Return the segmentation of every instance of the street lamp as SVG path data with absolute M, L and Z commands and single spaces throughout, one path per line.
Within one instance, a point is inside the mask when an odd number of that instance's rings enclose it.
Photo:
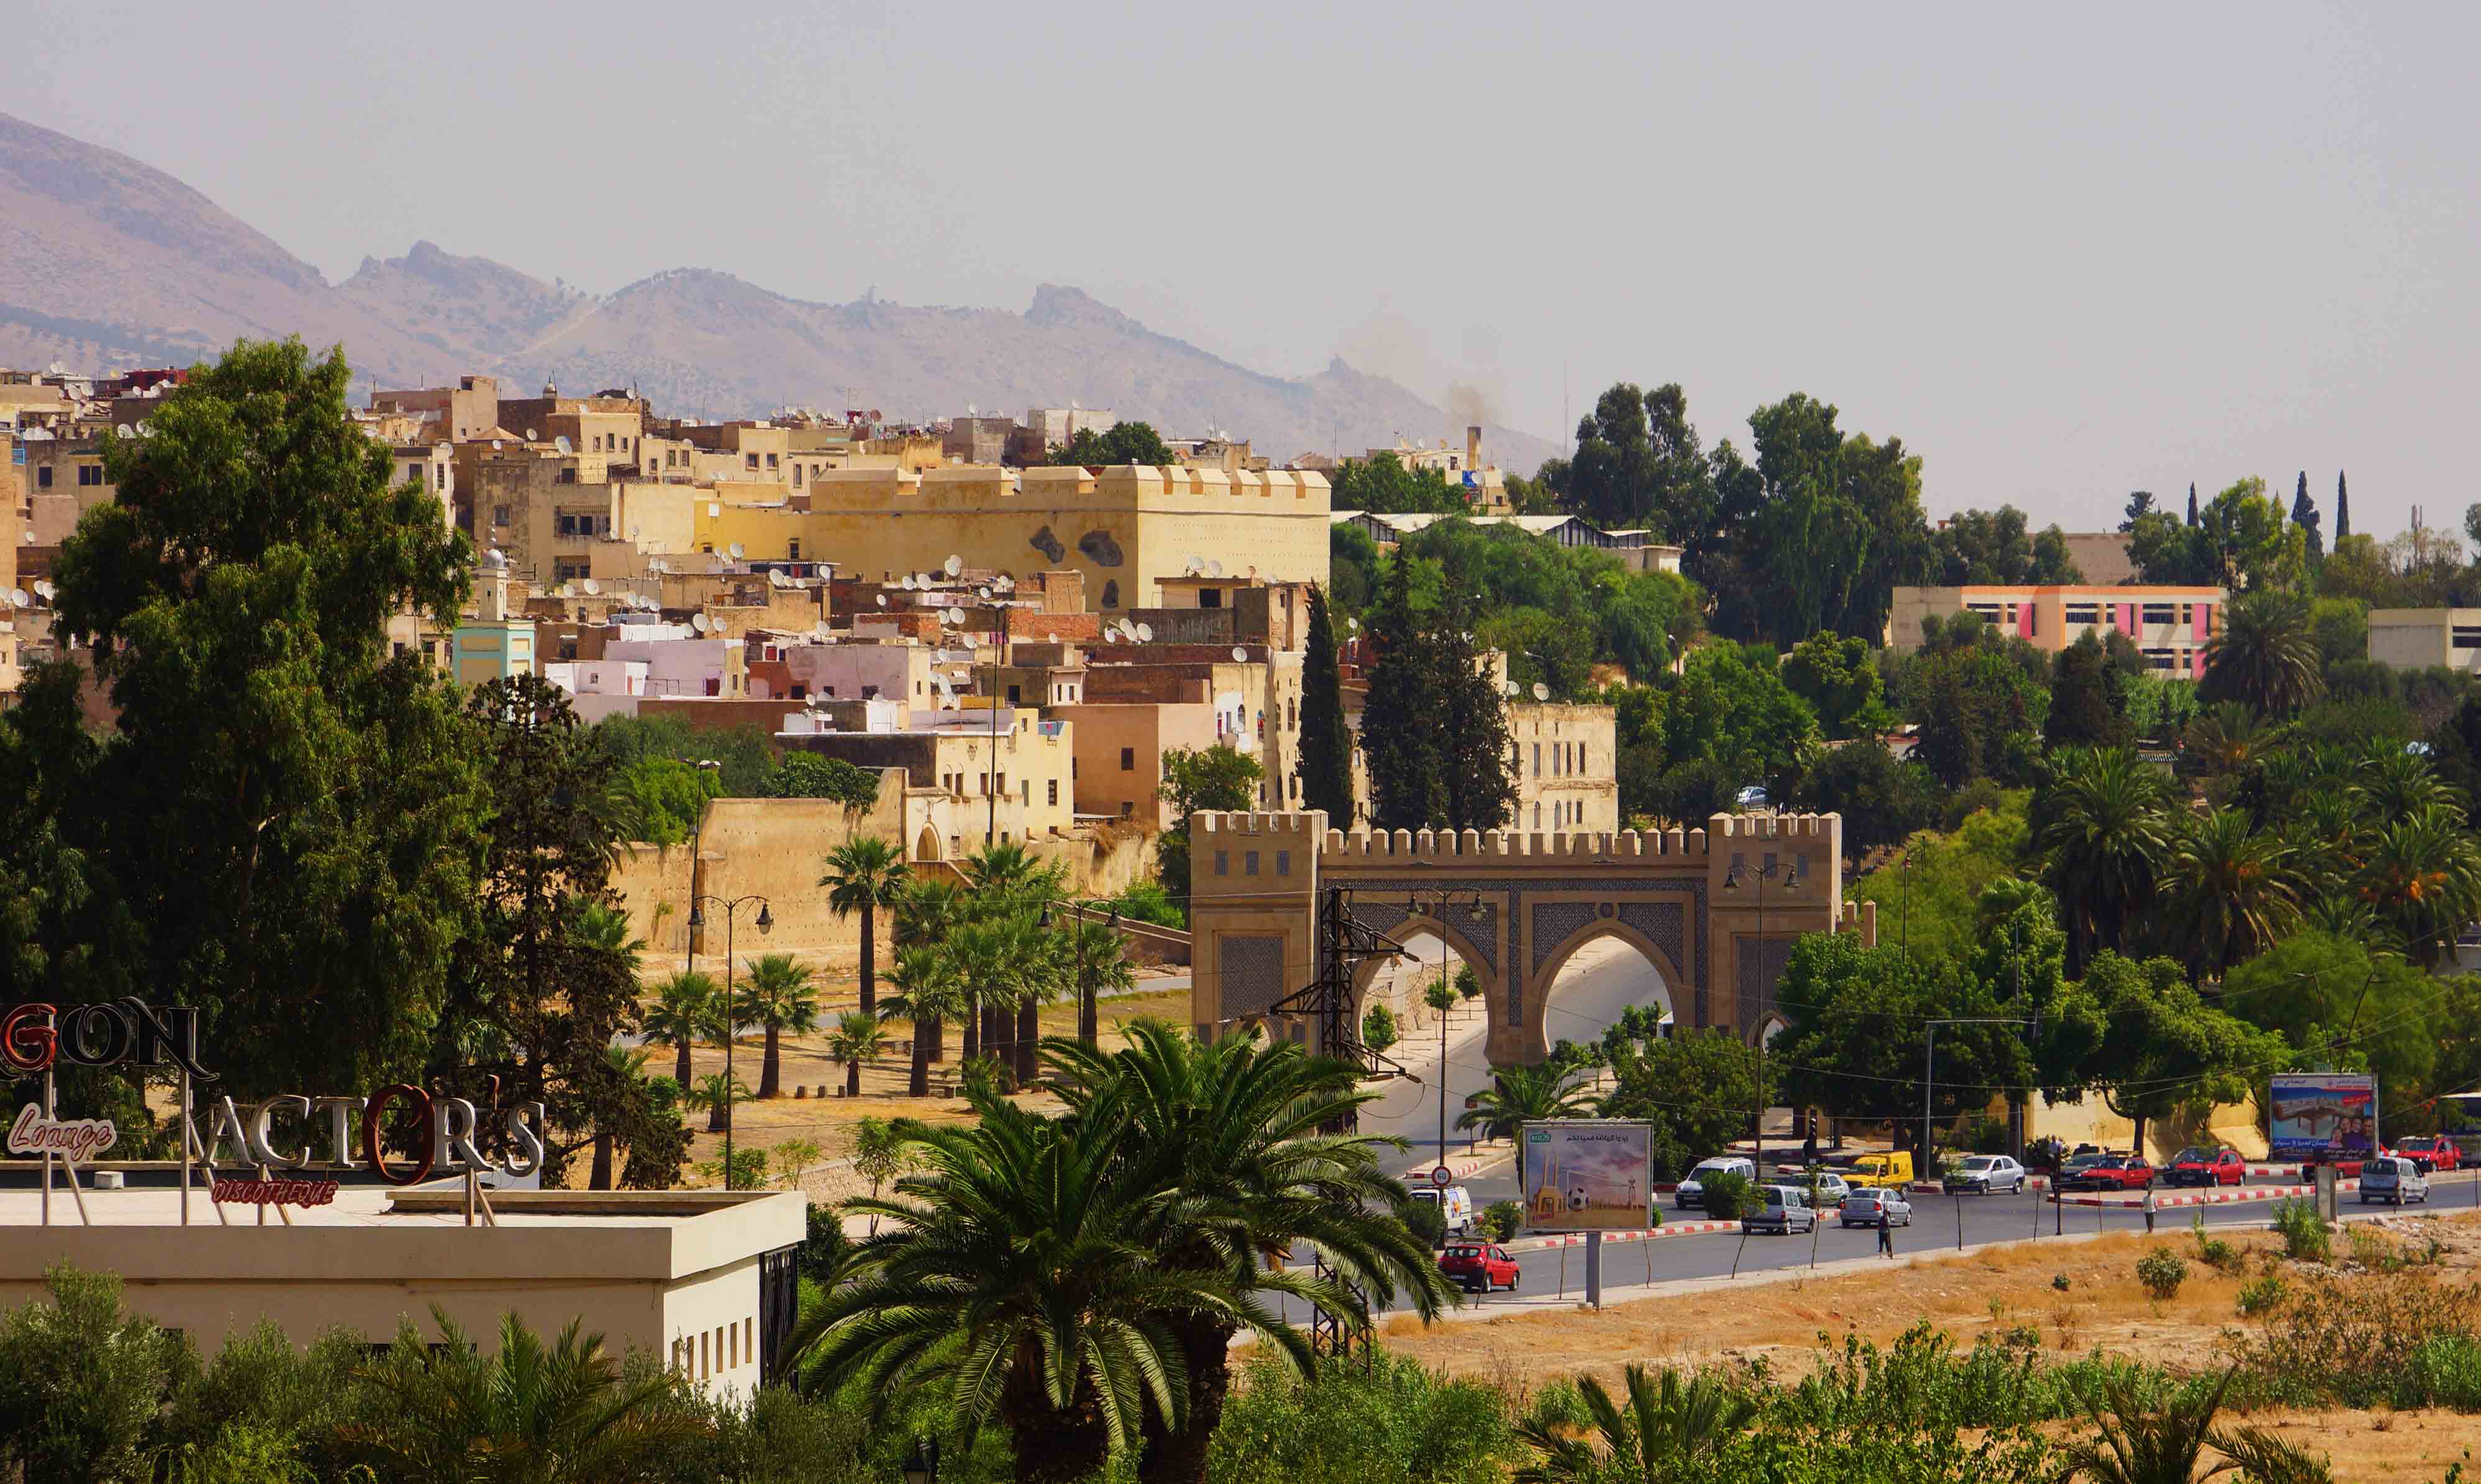
M 1479 923 L 1485 914 L 1479 891 L 1453 891 L 1444 888 L 1418 888 L 1407 904 L 1413 914 L 1422 915 L 1423 908 L 1420 893 L 1426 892 L 1435 901 L 1434 915 L 1443 929 L 1439 935 L 1441 950 L 1439 980 L 1442 991 L 1449 989 L 1447 964 L 1451 950 L 1444 934 L 1446 911 L 1453 901 L 1464 898 L 1469 921 Z M 1448 1004 L 1452 1002 L 1449 995 L 1443 992 L 1439 1010 L 1441 1054 L 1438 1073 L 1438 1161 L 1444 1165 L 1448 1139 Z
M 938 1463 L 938 1439 L 929 1436 L 917 1436 L 914 1448 L 901 1468 L 904 1484 L 935 1484 Z
M 1754 1092 L 1755 1161 L 1763 1174 L 1763 1117 L 1765 1102 L 1764 1061 L 1765 1057 L 1767 985 L 1763 946 L 1765 940 L 1764 914 L 1767 882 L 1781 871 L 1783 892 L 1790 893 L 1798 891 L 1800 875 L 1799 855 L 1794 854 L 1781 865 L 1769 859 L 1753 871 L 1757 881 L 1758 944 L 1757 1076 Z M 1737 861 L 1727 872 L 1721 888 L 1728 893 L 1737 893 L 1742 867 Z
M 727 939 L 723 1007 L 726 1057 L 723 1089 L 724 1172 L 726 1190 L 737 1188 L 734 1159 L 734 1127 L 732 1106 L 737 1013 L 732 994 L 734 912 L 753 900 L 760 907 L 754 923 L 762 936 L 770 933 L 773 924 L 767 898 L 755 893 L 727 899 L 717 896 L 692 896 L 689 924 L 693 933 L 705 925 L 701 903 L 712 903 L 724 910 Z
M 1078 993 L 1078 1036 L 1081 1044 L 1090 1050 L 1096 1046 L 1098 1038 L 1098 1004 L 1095 991 L 1086 974 L 1082 928 L 1085 914 L 1096 906 L 1109 906 L 1107 925 L 1114 934 L 1119 930 L 1120 915 L 1118 907 L 1106 899 L 1069 899 L 1060 904 L 1073 924 L 1071 934 L 1076 965 L 1075 975 Z M 1052 924 L 1051 906 L 1047 902 L 1041 909 L 1037 926 L 1048 930 Z

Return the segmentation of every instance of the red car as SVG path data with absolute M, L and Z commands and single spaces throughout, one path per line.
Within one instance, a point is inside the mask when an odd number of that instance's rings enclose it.
M 2227 1147 L 2210 1151 L 2197 1146 L 2181 1150 L 2163 1173 L 2165 1184 L 2174 1186 L 2193 1185 L 2201 1186 L 2239 1185 L 2245 1183 L 2246 1163 L 2237 1151 Z
M 2411 1159 L 2424 1176 L 2437 1172 L 2460 1169 L 2460 1150 L 2454 1140 L 2442 1134 L 2413 1136 L 2400 1141 L 2394 1153 Z
M 2063 1190 L 2138 1190 L 2152 1188 L 2156 1172 L 2143 1157 L 2132 1155 L 2113 1155 L 2105 1157 L 2083 1168 L 2061 1178 L 2057 1186 Z
M 1502 1288 L 1514 1291 L 1518 1287 L 1520 1272 L 1517 1263 L 1501 1247 L 1495 1244 L 1462 1242 L 1449 1244 L 1439 1259 L 1440 1270 L 1470 1292 L 1483 1292 Z

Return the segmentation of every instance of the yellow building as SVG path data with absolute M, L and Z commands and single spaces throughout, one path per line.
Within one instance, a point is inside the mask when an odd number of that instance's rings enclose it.
M 979 465 L 935 468 L 917 474 L 896 469 L 828 470 L 811 482 L 806 498 L 719 490 L 695 508 L 698 550 L 727 552 L 738 543 L 748 560 L 824 560 L 856 576 L 885 581 L 937 568 L 953 554 L 968 568 L 1025 578 L 1051 567 L 1078 570 L 1098 612 L 1161 605 L 1162 582 L 1188 575 L 1193 561 L 1217 563 L 1230 577 L 1324 584 L 1328 575 L 1329 490 L 1323 477 L 1305 471 L 1243 472 L 1131 466 L 1010 469 Z

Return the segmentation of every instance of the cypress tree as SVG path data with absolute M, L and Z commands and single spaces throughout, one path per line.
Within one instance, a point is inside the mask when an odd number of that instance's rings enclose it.
M 1409 589 L 1410 556 L 1400 547 L 1389 561 L 1378 607 L 1372 613 L 1370 627 L 1380 655 L 1371 669 L 1360 736 L 1371 790 L 1371 823 L 1381 830 L 1428 828 L 1447 817 L 1442 718 L 1444 699 L 1435 689 L 1438 670 L 1432 643 L 1412 612 Z
M 1456 829 L 1494 830 L 1510 823 L 1517 794 L 1508 769 L 1512 744 L 1506 722 L 1504 703 L 1495 681 L 1483 670 L 1470 635 L 1465 632 L 1466 608 L 1459 598 L 1446 603 L 1438 633 L 1431 646 L 1436 665 L 1436 695 L 1444 700 L 1447 723 L 1444 742 L 1447 823 Z
M 2311 557 L 2321 557 L 2324 551 L 2321 529 L 2322 519 L 2308 492 L 2305 470 L 2299 474 L 2291 514 L 2292 521 L 2305 530 L 2308 548 Z
M 1351 743 L 1343 712 L 1340 672 L 1330 612 L 1322 587 L 1311 586 L 1307 653 L 1304 661 L 1298 768 L 1300 808 L 1326 811 L 1332 828 L 1346 828 L 1352 820 Z
M 2338 543 L 2351 534 L 2347 487 L 2343 472 L 2338 470 L 2337 503 L 2337 539 Z
M 2199 506 L 2195 483 L 2192 482 L 2189 487 L 2186 513 L 2186 525 L 2193 528 L 2199 524 Z

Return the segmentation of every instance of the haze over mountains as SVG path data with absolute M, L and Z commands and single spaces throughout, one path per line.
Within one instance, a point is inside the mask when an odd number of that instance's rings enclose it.
M 315 345 L 342 341 L 358 373 L 388 386 L 487 371 L 527 393 L 547 378 L 572 393 L 634 384 L 666 413 L 712 418 L 763 415 L 786 404 L 870 407 L 905 420 L 1080 403 L 1152 422 L 1168 436 L 1226 430 L 1279 461 L 1309 451 L 1459 436 L 1464 409 L 1442 409 L 1396 382 L 1333 360 L 1318 375 L 1290 378 L 1257 373 L 1149 329 L 1071 286 L 1042 285 L 1024 314 L 986 308 L 914 307 L 870 299 L 836 305 L 793 299 L 711 270 L 682 269 L 652 275 L 606 297 L 588 295 L 480 257 L 454 256 L 424 241 L 399 258 L 369 258 L 340 285 L 177 180 L 118 153 L 0 114 L 0 366 L 106 370 L 209 357 L 237 338 L 299 334 Z M 1485 448 L 1501 466 L 1528 473 L 1556 449 L 1546 440 L 1490 425 Z

